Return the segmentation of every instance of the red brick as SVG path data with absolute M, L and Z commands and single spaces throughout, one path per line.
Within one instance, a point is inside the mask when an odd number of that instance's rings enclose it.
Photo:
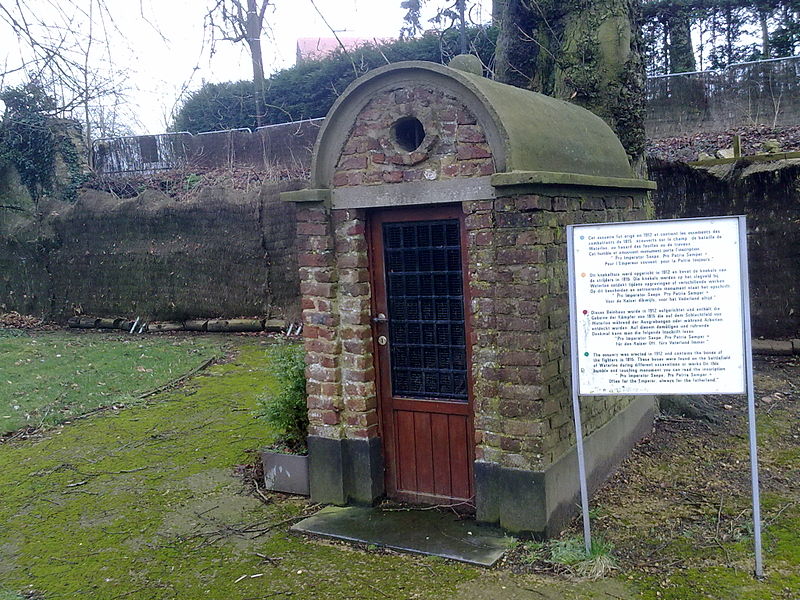
M 327 223 L 328 219 L 327 213 L 325 209 L 313 208 L 299 209 L 296 214 L 296 220 L 299 222 Z
M 519 440 L 513 437 L 505 436 L 501 436 L 500 441 L 500 448 L 505 451 L 515 452 L 519 452 L 521 449 L 521 444 Z
M 388 171 L 383 173 L 382 177 L 384 182 L 389 183 L 396 183 L 402 181 L 403 177 L 403 173 L 400 171 Z
M 349 180 L 348 173 L 339 171 L 335 173 L 332 179 L 332 186 L 337 187 L 347 186 Z
M 337 256 L 337 264 L 339 268 L 363 268 L 368 267 L 368 258 L 366 252 L 352 252 L 354 253 L 341 254 Z
M 331 265 L 334 257 L 329 253 L 319 253 L 317 254 L 303 253 L 298 256 L 298 265 L 302 267 L 323 267 Z
M 347 370 L 343 370 L 344 381 L 361 382 L 370 382 L 375 380 L 375 370 L 371 365 L 369 368 L 361 370 L 351 369 Z
M 298 235 L 325 235 L 328 233 L 327 228 L 327 224 L 323 223 L 318 223 L 300 222 L 297 226 L 297 231 Z
M 549 197 L 544 197 L 537 195 L 524 195 L 516 198 L 515 203 L 516 208 L 523 211 L 532 210 L 552 210 L 552 199 Z
M 304 346 L 307 352 L 317 352 L 331 354 L 336 352 L 338 344 L 331 339 L 320 338 L 318 334 L 313 337 L 308 337 L 306 331 L 304 331 L 305 342 Z
M 486 140 L 482 127 L 466 125 L 464 126 L 458 127 L 456 140 L 461 142 L 484 143 Z
M 455 164 L 450 164 L 443 167 L 442 172 L 444 176 L 450 177 L 454 177 L 458 176 L 460 172 L 459 165 Z
M 351 353 L 342 354 L 342 367 L 346 369 L 365 370 L 373 366 L 373 361 L 371 356 Z
M 338 381 L 338 372 L 336 368 L 330 367 L 324 367 L 320 365 L 308 365 L 306 369 L 306 375 L 309 380 L 320 382 L 333 382 Z
M 330 283 L 323 283 L 301 282 L 300 286 L 302 295 L 309 296 L 317 296 L 325 298 L 334 298 L 334 286 Z
M 371 382 L 354 382 L 346 381 L 344 384 L 344 393 L 351 397 L 366 397 L 375 398 L 375 385 Z
M 359 222 L 351 225 L 344 231 L 345 235 L 354 236 L 363 236 L 365 233 L 365 226 L 363 222 Z
M 377 426 L 378 422 L 378 415 L 376 410 L 372 409 L 360 414 L 358 423 L 353 423 L 352 425 L 360 426 L 365 428 Z
M 317 411 L 326 410 L 332 410 L 334 407 L 333 399 L 331 397 L 316 395 L 308 395 L 306 404 L 308 409 Z
M 327 327 L 305 324 L 303 330 L 304 338 L 312 340 L 318 338 L 329 341 L 334 340 L 336 336 L 334 331 Z
M 479 200 L 477 201 L 468 201 L 463 203 L 464 212 L 468 214 L 481 211 L 488 211 L 492 210 L 494 206 L 494 202 L 491 200 Z
M 510 248 L 497 250 L 496 264 L 501 265 L 521 265 L 541 263 L 545 261 L 545 252 L 540 248 Z
M 372 334 L 368 322 L 359 327 L 342 327 L 340 331 L 340 335 L 343 340 L 367 342 L 371 340 Z
M 465 226 L 467 230 L 484 229 L 492 228 L 493 224 L 493 216 L 489 213 L 479 213 L 465 216 Z
M 361 236 L 354 236 L 344 237 L 340 236 L 336 239 L 335 248 L 337 253 L 342 254 L 353 252 L 367 252 L 367 247 L 366 240 L 363 235 Z
M 457 156 L 459 160 L 468 160 L 486 158 L 491 158 L 491 154 L 487 148 L 473 144 L 458 144 L 457 149 Z
M 369 295 L 370 291 L 370 287 L 368 283 L 343 283 L 339 286 L 342 294 L 353 296 L 365 296 Z
M 586 210 L 604 210 L 605 206 L 602 198 L 594 197 L 589 198 L 582 198 L 580 205 L 581 209 Z
M 345 408 L 350 411 L 359 412 L 364 412 L 376 409 L 376 400 L 374 396 L 368 397 L 357 396 L 345 398 Z
M 473 125 L 477 122 L 475 118 L 467 109 L 463 108 L 458 110 L 457 116 L 456 120 L 459 125 Z
M 368 439 L 380 436 L 379 435 L 379 431 L 377 425 L 377 424 L 371 426 L 367 428 L 349 428 L 346 430 L 347 438 L 352 439 Z
M 340 422 L 339 414 L 335 411 L 331 411 L 325 410 L 327 411 L 321 411 L 321 419 L 324 424 L 329 425 L 334 425 Z

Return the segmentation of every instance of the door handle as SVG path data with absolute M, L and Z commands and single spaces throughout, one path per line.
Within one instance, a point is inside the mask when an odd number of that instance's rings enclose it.
M 374 316 L 372 319 L 373 323 L 380 324 L 387 323 L 388 319 L 384 313 L 378 313 L 378 315 Z

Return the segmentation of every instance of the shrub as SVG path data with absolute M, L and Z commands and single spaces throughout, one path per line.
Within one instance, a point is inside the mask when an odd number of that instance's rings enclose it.
M 410 40 L 398 40 L 379 45 L 369 44 L 346 53 L 337 50 L 330 56 L 320 60 L 305 61 L 271 75 L 266 82 L 263 102 L 265 109 L 263 124 L 273 124 L 325 116 L 336 99 L 356 77 L 384 64 L 410 60 L 423 60 L 446 63 L 459 52 L 459 33 L 453 28 L 442 34 L 432 32 Z M 249 127 L 256 128 L 254 93 L 253 81 L 207 83 L 188 97 L 176 113 L 172 130 L 197 132 Z M 494 27 L 474 26 L 467 30 L 471 52 L 478 55 L 487 66 L 492 64 L 497 33 Z
M 277 384 L 275 391 L 261 398 L 262 415 L 277 434 L 277 444 L 292 452 L 301 453 L 305 451 L 308 422 L 306 399 L 305 352 L 301 344 L 284 344 L 270 347 L 267 352 Z

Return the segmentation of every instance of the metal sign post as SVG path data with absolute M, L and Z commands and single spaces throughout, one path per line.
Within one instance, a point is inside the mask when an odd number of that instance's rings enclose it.
M 580 396 L 687 394 L 747 394 L 748 402 L 756 577 L 763 577 L 760 509 L 747 262 L 746 225 L 744 216 L 567 226 L 567 235 L 572 393 L 586 552 L 591 552 L 587 481 L 580 410 Z
M 751 323 L 749 297 L 749 280 L 747 260 L 747 245 L 745 216 L 740 216 L 739 234 L 740 238 L 740 261 L 742 297 L 742 307 L 744 326 L 744 340 L 747 380 L 749 443 L 754 532 L 755 576 L 760 579 L 764 577 L 762 555 L 762 548 L 759 477 L 758 466 L 756 424 L 754 382 L 753 372 Z
M 591 552 L 591 538 L 588 494 L 582 428 L 580 411 L 579 388 L 579 378 L 575 376 L 578 368 L 578 349 L 577 336 L 572 334 L 574 327 L 571 316 L 570 326 L 571 368 L 571 390 L 574 422 L 575 426 L 579 476 L 584 542 L 587 557 Z M 575 315 L 575 282 L 574 263 L 572 247 L 572 236 L 569 231 L 570 227 L 568 227 L 567 245 L 568 249 L 568 267 L 569 307 L 570 315 Z

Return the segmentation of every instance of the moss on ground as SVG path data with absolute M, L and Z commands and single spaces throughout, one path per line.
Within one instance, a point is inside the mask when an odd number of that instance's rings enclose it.
M 536 572 L 536 563 L 507 561 L 495 571 L 484 571 L 438 559 L 375 551 L 288 534 L 288 526 L 312 508 L 301 498 L 271 494 L 266 504 L 254 497 L 233 470 L 252 459 L 251 451 L 271 441 L 271 433 L 257 416 L 257 397 L 275 389 L 264 342 L 249 338 L 230 362 L 209 368 L 175 391 L 160 394 L 146 404 L 100 413 L 29 439 L 0 444 L 0 600 L 96 598 L 172 599 L 177 598 L 451 598 L 461 600 L 625 598 L 734 600 L 739 598 L 797 600 L 800 595 L 800 474 L 795 457 L 800 443 L 800 396 L 793 393 L 759 406 L 766 581 L 753 579 L 746 427 L 740 402 L 719 426 L 678 419 L 662 421 L 593 502 L 594 532 L 613 542 L 620 568 L 613 577 L 597 582 L 578 582 Z M 800 378 L 800 363 L 775 388 L 788 390 L 786 382 Z
M 155 403 L 96 415 L 79 422 L 53 430 L 38 439 L 11 442 L 0 447 L 0 524 L 0 590 L 37 591 L 46 599 L 103 598 L 169 599 L 266 597 L 283 594 L 298 598 L 353 598 L 356 590 L 358 598 L 441 598 L 459 582 L 477 575 L 475 570 L 438 559 L 355 551 L 346 546 L 314 543 L 286 532 L 289 523 L 306 509 L 306 501 L 275 495 L 268 506 L 246 493 L 240 480 L 233 475 L 234 466 L 251 460 L 250 451 L 270 441 L 270 433 L 255 415 L 257 397 L 271 385 L 263 344 L 246 344 L 233 362 L 212 367 L 182 389 L 161 395 Z

